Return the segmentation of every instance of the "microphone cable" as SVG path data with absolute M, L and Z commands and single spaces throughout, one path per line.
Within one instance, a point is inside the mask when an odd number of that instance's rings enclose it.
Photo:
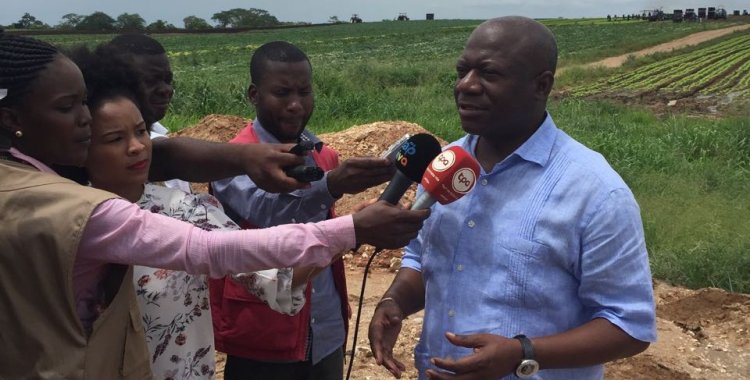
M 349 362 L 346 376 L 346 380 L 349 380 L 351 373 L 355 357 L 359 324 L 360 320 L 362 307 L 364 300 L 364 294 L 367 277 L 371 263 L 380 251 L 379 250 L 375 250 L 368 260 L 364 269 L 364 276 L 362 282 L 359 299 L 357 311 L 354 328 L 352 349 Z

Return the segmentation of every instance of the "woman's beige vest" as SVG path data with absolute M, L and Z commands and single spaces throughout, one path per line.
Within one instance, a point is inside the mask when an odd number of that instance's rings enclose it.
M 119 275 L 108 276 L 117 283 L 111 290 L 111 301 L 93 325 L 91 334 L 87 337 L 76 311 L 72 280 L 73 269 L 80 238 L 90 215 L 97 205 L 116 195 L 76 184 L 59 176 L 42 173 L 28 166 L 0 159 L 0 379 L 152 379 L 148 351 L 132 284 L 132 268 L 121 266 Z M 117 272 L 118 266 L 113 266 L 111 272 Z

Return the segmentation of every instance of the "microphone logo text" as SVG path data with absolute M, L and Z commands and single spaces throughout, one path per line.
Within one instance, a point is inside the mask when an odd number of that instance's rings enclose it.
M 411 141 L 406 141 L 401 147 L 395 159 L 403 166 L 407 166 L 408 162 L 408 156 L 412 156 L 416 154 L 416 144 Z
M 451 184 L 454 191 L 462 194 L 466 193 L 471 190 L 474 186 L 476 181 L 476 175 L 472 169 L 466 168 L 462 168 L 455 172 Z
M 433 170 L 437 172 L 441 172 L 446 170 L 452 167 L 456 161 L 456 157 L 455 153 L 451 150 L 444 151 L 433 160 L 431 165 Z

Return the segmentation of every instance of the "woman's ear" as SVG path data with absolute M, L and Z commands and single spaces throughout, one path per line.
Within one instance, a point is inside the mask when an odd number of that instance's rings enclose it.
M 24 132 L 22 130 L 20 121 L 18 120 L 18 116 L 16 111 L 9 107 L 0 107 L 0 129 L 6 132 L 8 136 L 12 136 L 18 131 Z

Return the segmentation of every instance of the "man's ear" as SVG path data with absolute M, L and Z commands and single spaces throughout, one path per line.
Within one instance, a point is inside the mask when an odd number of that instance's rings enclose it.
M 8 134 L 12 136 L 16 131 L 22 131 L 21 124 L 18 118 L 16 111 L 9 107 L 0 107 L 0 129 L 5 130 Z
M 247 97 L 249 102 L 254 106 L 257 104 L 257 86 L 253 83 L 251 83 L 248 88 L 247 93 Z
M 550 71 L 545 71 L 539 74 L 535 80 L 535 88 L 537 95 L 546 100 L 550 93 L 554 83 L 554 74 Z

